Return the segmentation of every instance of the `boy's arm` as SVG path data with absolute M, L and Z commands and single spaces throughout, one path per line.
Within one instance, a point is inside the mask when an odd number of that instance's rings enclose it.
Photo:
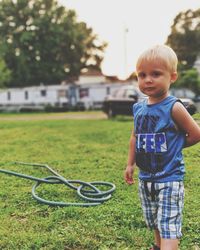
M 133 131 L 131 134 L 129 145 L 128 159 L 127 164 L 127 165 L 124 176 L 126 182 L 130 185 L 134 183 L 133 177 L 135 161 L 135 147 L 136 139 Z
M 172 115 L 173 119 L 180 130 L 184 131 L 186 135 L 186 142 L 185 147 L 188 147 L 193 145 L 199 142 L 200 140 L 200 128 L 197 123 L 196 123 L 192 117 L 185 108 L 180 102 L 176 102 L 173 107 L 172 111 Z

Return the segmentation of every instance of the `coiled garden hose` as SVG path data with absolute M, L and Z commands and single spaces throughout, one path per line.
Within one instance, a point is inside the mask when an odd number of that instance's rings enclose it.
M 46 204 L 52 206 L 85 206 L 83 207 L 94 206 L 99 205 L 106 201 L 110 199 L 112 194 L 116 188 L 117 187 L 113 184 L 109 182 L 97 181 L 99 182 L 86 182 L 78 180 L 68 180 L 63 177 L 46 164 L 32 163 L 18 162 L 14 162 L 14 164 L 27 165 L 37 167 L 43 167 L 49 170 L 53 175 L 54 176 L 50 176 L 43 178 L 39 178 L 32 176 L 8 170 L 2 169 L 0 169 L 0 173 L 4 173 L 9 175 L 13 175 L 19 177 L 36 181 L 32 188 L 32 195 L 38 202 Z M 67 202 L 52 201 L 44 199 L 38 196 L 36 192 L 37 187 L 39 187 L 42 183 L 53 184 L 63 184 L 72 189 L 76 190 L 79 197 L 86 201 L 85 203 Z M 98 188 L 95 186 L 103 186 L 110 187 L 110 189 L 105 191 L 102 191 Z M 78 185 L 80 186 L 75 186 L 74 184 Z

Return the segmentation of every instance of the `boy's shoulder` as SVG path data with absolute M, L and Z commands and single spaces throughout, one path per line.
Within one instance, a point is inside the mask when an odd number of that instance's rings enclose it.
M 173 107 L 176 102 L 182 102 L 177 98 L 171 95 L 169 96 L 160 102 L 153 104 L 148 104 L 148 100 L 146 99 L 140 102 L 133 104 L 133 113 L 136 113 L 141 111 L 142 113 L 146 112 L 150 113 L 159 112 L 165 113 L 169 112 L 171 115 L 172 109 Z
M 133 110 L 133 113 L 137 111 L 137 110 L 142 108 L 146 105 L 147 101 L 148 100 L 144 100 L 133 104 L 133 108 L 132 106 Z

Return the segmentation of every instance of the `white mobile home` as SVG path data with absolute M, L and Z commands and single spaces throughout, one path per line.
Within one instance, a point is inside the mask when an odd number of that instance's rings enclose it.
M 0 109 L 3 110 L 14 110 L 19 111 L 23 109 L 28 108 L 35 110 L 44 109 L 45 106 L 58 107 L 66 107 L 70 104 L 69 101 L 69 92 L 70 88 L 69 85 L 52 85 L 48 86 L 38 86 L 21 88 L 17 88 L 1 89 L 0 92 Z M 70 101 L 72 98 L 71 96 Z
M 74 109 L 80 110 L 91 109 L 102 109 L 103 102 L 108 95 L 112 95 L 114 91 L 115 91 L 122 86 L 122 82 L 110 83 L 105 83 L 102 82 L 98 83 L 90 83 L 82 85 L 72 84 L 68 84 L 41 86 L 37 86 L 20 88 L 16 88 L 0 89 L 0 110 L 7 111 L 20 111 L 55 110 L 55 111 L 62 110 L 64 111 Z
M 79 85 L 79 89 L 78 100 L 79 104 L 83 106 L 86 109 L 101 109 L 103 104 L 103 102 L 107 96 L 111 95 L 118 89 L 122 86 L 122 83 L 121 82 L 117 82 L 115 83 L 98 83 Z M 130 83 L 125 83 L 128 84 L 132 84 Z

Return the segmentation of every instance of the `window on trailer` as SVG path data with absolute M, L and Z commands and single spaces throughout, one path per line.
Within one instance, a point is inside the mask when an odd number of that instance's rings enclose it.
M 24 96 L 25 94 L 25 100 L 28 100 L 29 96 L 28 91 L 25 91 Z
M 11 100 L 11 92 L 9 90 L 7 93 L 7 100 Z
M 44 97 L 45 97 L 47 93 L 46 94 L 46 90 L 41 90 L 41 96 Z
M 81 98 L 90 96 L 89 95 L 89 89 L 87 88 L 81 88 L 79 91 L 79 97 Z

